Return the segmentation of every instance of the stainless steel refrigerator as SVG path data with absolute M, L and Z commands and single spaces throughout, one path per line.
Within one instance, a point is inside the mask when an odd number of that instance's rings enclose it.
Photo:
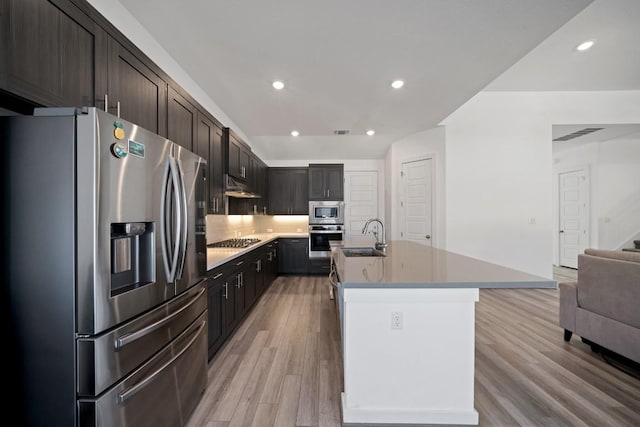
M 207 385 L 207 329 L 205 205 L 205 160 L 168 140 L 124 120 L 94 108 L 37 108 L 33 116 L 1 117 L 3 189 L 3 316 L 9 331 L 11 415 L 19 419 L 18 425 L 41 426 L 184 426 Z

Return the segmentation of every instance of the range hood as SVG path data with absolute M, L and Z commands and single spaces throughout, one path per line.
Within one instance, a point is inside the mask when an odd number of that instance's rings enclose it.
M 246 183 L 238 180 L 227 174 L 225 176 L 225 195 L 230 197 L 241 198 L 260 198 L 261 196 L 257 194 L 250 191 L 247 187 Z

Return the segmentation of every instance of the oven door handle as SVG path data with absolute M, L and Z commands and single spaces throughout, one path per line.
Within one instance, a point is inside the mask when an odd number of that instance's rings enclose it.
M 174 356 L 159 368 L 144 379 L 133 386 L 118 394 L 117 399 L 117 404 L 121 405 L 152 382 L 155 378 L 157 376 L 190 348 L 196 340 L 203 329 L 206 325 L 206 321 L 203 320 L 187 345 L 182 348 L 179 353 Z
M 206 288 L 202 288 L 190 301 L 178 310 L 174 312 L 170 315 L 150 325 L 135 332 L 125 334 L 115 340 L 114 341 L 114 346 L 116 350 L 120 349 L 126 345 L 143 337 L 162 327 L 173 320 L 178 315 L 186 310 L 195 303 L 198 298 L 206 291 Z
M 342 235 L 343 233 L 343 231 L 339 230 L 313 230 L 308 232 L 310 233 L 308 234 L 338 234 Z

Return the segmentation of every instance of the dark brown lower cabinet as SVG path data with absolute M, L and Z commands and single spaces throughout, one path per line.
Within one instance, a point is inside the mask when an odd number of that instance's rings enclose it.
M 213 357 L 233 331 L 238 327 L 245 316 L 276 277 L 276 271 L 273 267 L 276 263 L 277 242 L 270 242 L 242 256 L 213 269 L 208 272 L 208 354 L 209 360 Z
M 279 273 L 284 274 L 307 274 L 309 261 L 308 255 L 309 245 L 308 239 L 304 238 L 283 238 L 279 240 Z
M 227 288 L 227 292 L 225 304 L 225 332 L 227 333 L 233 330 L 238 324 L 242 314 L 242 309 L 244 305 L 244 291 L 241 285 L 241 275 L 237 268 L 233 268 L 231 272 L 227 274 L 227 277 L 225 281 L 225 287 Z
M 208 273 L 210 274 L 207 285 L 208 295 L 208 356 L 210 360 L 216 352 L 222 345 L 225 339 L 225 320 L 224 313 L 226 294 L 226 289 L 223 272 L 218 269 Z

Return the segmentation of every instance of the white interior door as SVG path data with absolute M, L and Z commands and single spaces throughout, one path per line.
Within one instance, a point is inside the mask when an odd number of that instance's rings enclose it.
M 345 235 L 348 236 L 362 235 L 361 230 L 367 220 L 378 216 L 378 175 L 377 171 L 345 171 Z M 374 224 L 371 224 L 371 230 L 374 230 Z
M 414 241 L 428 246 L 432 246 L 433 238 L 432 232 L 433 200 L 433 160 L 430 158 L 402 163 L 401 180 L 401 216 L 402 220 L 401 229 L 401 237 L 406 240 Z
M 577 257 L 587 246 L 589 241 L 588 196 L 588 175 L 586 169 L 582 169 L 559 174 L 559 265 L 577 269 Z

